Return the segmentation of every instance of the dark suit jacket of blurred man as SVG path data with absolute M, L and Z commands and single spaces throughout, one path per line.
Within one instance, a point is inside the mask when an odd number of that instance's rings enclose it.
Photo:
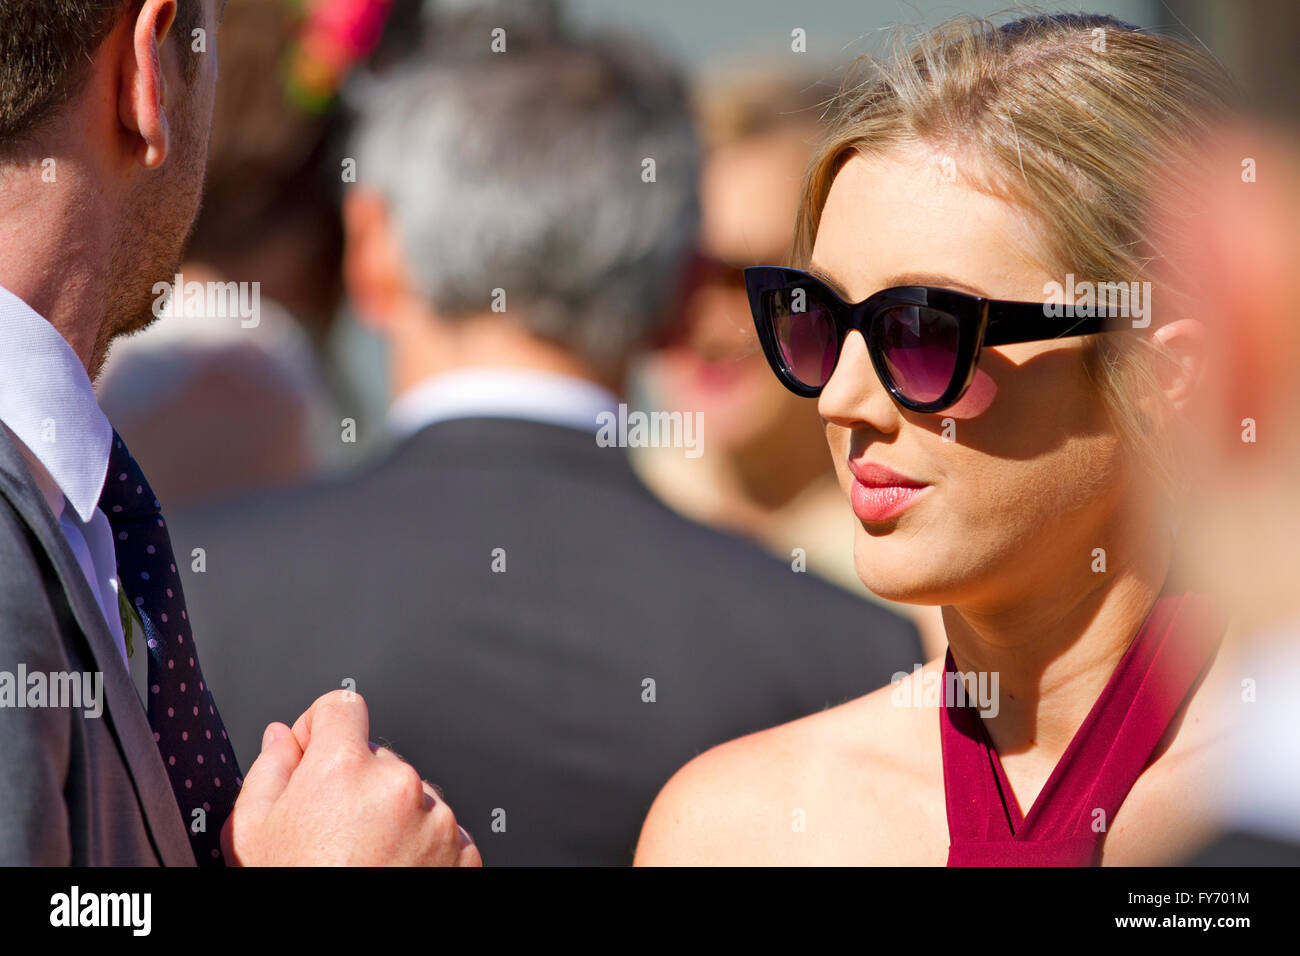
M 185 579 L 191 619 L 203 642 L 207 678 L 226 705 L 227 725 L 241 761 L 252 764 L 266 722 L 291 719 L 321 693 L 351 681 L 370 707 L 372 735 L 432 776 L 490 864 L 630 864 L 644 815 L 663 783 L 697 753 L 726 740 L 799 717 L 875 689 L 921 658 L 912 624 L 766 555 L 754 547 L 683 519 L 659 503 L 635 477 L 621 448 L 598 446 L 593 432 L 538 421 L 483 417 L 443 420 L 414 431 L 377 464 L 356 475 L 174 515 L 170 524 L 178 556 L 203 547 L 206 569 Z

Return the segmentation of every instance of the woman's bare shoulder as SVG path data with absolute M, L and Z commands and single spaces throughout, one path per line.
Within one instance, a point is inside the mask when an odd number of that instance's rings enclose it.
M 896 798 L 905 789 L 938 779 L 941 796 L 941 761 L 936 764 L 938 737 L 934 710 L 915 704 L 911 683 L 923 677 L 921 672 L 842 705 L 716 746 L 687 763 L 662 789 L 645 821 L 637 851 L 637 865 L 806 864 L 860 860 L 882 844 L 879 823 L 904 802 Z

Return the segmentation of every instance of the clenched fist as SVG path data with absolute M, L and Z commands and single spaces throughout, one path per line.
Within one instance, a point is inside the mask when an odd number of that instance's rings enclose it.
M 370 744 L 368 710 L 358 693 L 335 690 L 318 699 L 291 728 L 278 723 L 267 726 L 260 755 L 245 776 L 243 787 L 222 833 L 223 850 L 229 863 L 243 865 L 400 865 L 481 866 L 479 852 L 446 803 L 412 766 L 388 750 Z

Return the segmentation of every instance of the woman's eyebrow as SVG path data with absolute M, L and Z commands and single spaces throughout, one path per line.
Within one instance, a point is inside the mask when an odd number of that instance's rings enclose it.
M 938 273 L 905 273 L 892 276 L 883 281 L 882 288 L 891 288 L 903 286 L 926 286 L 947 288 L 965 292 L 972 295 L 983 298 L 995 298 L 986 292 L 971 284 L 947 275 Z
M 947 288 L 965 292 L 981 298 L 995 298 L 984 291 L 971 284 L 947 275 L 938 273 L 902 273 L 887 278 L 882 281 L 879 288 L 884 289 L 908 286 L 926 286 Z M 842 285 L 823 269 L 815 264 L 809 264 L 807 272 L 825 283 L 846 301 L 852 301 Z
M 850 301 L 849 297 L 843 286 L 836 280 L 815 264 L 810 263 L 806 271 L 811 275 L 822 281 L 834 291 L 838 295 L 846 301 Z

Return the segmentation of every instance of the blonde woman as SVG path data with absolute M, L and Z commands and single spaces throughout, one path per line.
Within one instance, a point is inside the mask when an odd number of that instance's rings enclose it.
M 638 848 L 638 864 L 1135 864 L 1174 861 L 1205 836 L 1209 808 L 1198 798 L 1213 775 L 1221 727 L 1204 716 L 1225 685 L 1224 618 L 1175 568 L 1182 489 L 1178 434 L 1194 411 L 1204 356 L 1199 325 L 1176 317 L 1174 290 L 1144 286 L 1161 243 L 1143 230 L 1142 197 L 1152 175 L 1199 134 L 1205 117 L 1221 108 L 1227 80 L 1211 58 L 1188 45 L 1101 16 L 1036 16 L 998 28 L 977 20 L 955 20 L 884 63 L 863 83 L 846 82 L 835 119 L 804 181 L 792 269 L 753 269 L 747 275 L 751 304 L 768 359 L 787 388 L 816 399 L 841 482 L 857 520 L 854 561 L 863 583 L 885 599 L 942 607 L 949 652 L 880 691 L 833 709 L 711 749 L 674 775 L 651 808 Z M 1133 295 L 1098 305 L 1087 290 L 1120 281 Z

